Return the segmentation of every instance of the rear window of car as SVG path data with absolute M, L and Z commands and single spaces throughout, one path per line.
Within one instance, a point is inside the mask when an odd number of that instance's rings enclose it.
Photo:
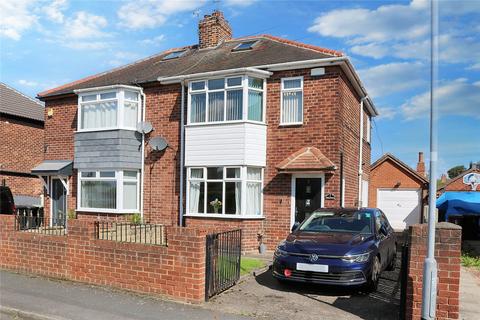
M 372 234 L 372 213 L 364 211 L 347 211 L 331 212 L 325 211 L 323 212 L 315 212 L 299 227 L 300 231 L 313 232 L 343 232 L 367 234 Z

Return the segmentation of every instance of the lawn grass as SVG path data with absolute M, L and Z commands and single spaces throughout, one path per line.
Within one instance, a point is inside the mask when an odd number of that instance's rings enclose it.
M 259 269 L 265 266 L 266 264 L 265 262 L 259 259 L 242 257 L 241 259 L 240 270 L 240 274 L 243 275 L 248 274 L 254 270 Z
M 461 260 L 462 266 L 468 267 L 472 267 L 478 270 L 480 270 L 480 257 L 475 256 L 471 254 L 468 252 L 462 252 Z

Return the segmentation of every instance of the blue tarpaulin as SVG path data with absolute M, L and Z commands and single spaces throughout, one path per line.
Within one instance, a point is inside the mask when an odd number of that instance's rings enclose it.
M 476 214 L 480 215 L 480 192 L 471 191 L 473 192 L 445 192 L 437 199 L 436 203 L 436 207 L 440 210 L 445 212 L 445 220 L 448 221 L 448 217 L 452 215 L 457 215 Z

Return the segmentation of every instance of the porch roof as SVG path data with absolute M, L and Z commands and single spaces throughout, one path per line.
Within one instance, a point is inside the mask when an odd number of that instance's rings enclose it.
M 62 176 L 71 176 L 73 171 L 73 161 L 69 160 L 44 160 L 44 161 L 32 169 L 31 173 L 36 175 L 47 176 L 55 175 Z
M 281 172 L 322 172 L 336 170 L 336 167 L 333 162 L 326 157 L 320 150 L 314 147 L 304 147 L 299 150 L 293 153 L 277 165 L 277 169 Z

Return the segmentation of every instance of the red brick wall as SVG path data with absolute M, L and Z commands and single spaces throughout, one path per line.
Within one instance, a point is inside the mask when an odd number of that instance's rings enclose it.
M 278 174 L 276 165 L 293 153 L 306 146 L 315 146 L 340 168 L 340 151 L 345 152 L 344 162 L 346 186 L 346 206 L 355 206 L 358 202 L 358 172 L 359 100 L 345 80 L 340 67 L 328 67 L 324 76 L 311 78 L 309 69 L 276 72 L 267 81 L 267 89 L 266 122 L 268 126 L 267 133 L 267 163 L 264 180 L 264 210 L 265 220 L 253 221 L 240 220 L 221 222 L 217 219 L 188 219 L 187 224 L 194 225 L 226 225 L 234 227 L 242 226 L 244 230 L 245 250 L 256 250 L 259 243 L 255 243 L 258 233 L 264 234 L 264 242 L 271 251 L 289 233 L 291 214 L 291 174 Z M 179 85 L 164 85 L 154 84 L 145 88 L 147 113 L 146 119 L 151 122 L 155 130 L 149 136 L 162 136 L 168 141 L 169 147 L 163 152 L 152 152 L 150 148 L 146 148 L 144 211 L 146 221 L 174 225 L 178 223 L 179 177 L 180 104 L 181 90 Z M 54 116 L 46 122 L 48 148 L 45 159 L 73 159 L 73 132 L 76 128 L 76 119 L 77 97 L 61 99 L 47 102 L 47 108 L 54 108 Z M 280 120 L 280 93 L 281 77 L 304 76 L 304 125 L 284 127 L 279 126 Z M 323 200 L 326 207 L 340 206 L 340 173 L 338 168 L 334 173 L 326 173 L 325 192 L 335 195 L 335 200 Z M 75 208 L 76 194 L 76 173 L 70 180 L 71 194 L 68 198 L 68 208 Z M 370 158 L 370 145 L 364 142 L 364 176 L 368 177 Z M 93 216 L 80 212 L 79 217 L 86 216 Z
M 43 159 L 43 147 L 44 129 L 41 123 L 13 118 L 1 115 L 0 120 L 0 135 L 1 139 L 0 148 L 0 170 L 20 172 L 23 173 L 30 173 L 32 168 L 39 164 Z M 17 176 L 12 174 L 0 174 L 0 184 L 4 178 L 6 183 L 11 189 L 14 195 L 20 195 L 39 196 L 42 192 L 42 183 L 38 178 Z
M 435 256 L 438 266 L 437 309 L 436 314 L 436 319 L 459 319 L 459 296 L 460 274 L 461 232 L 461 227 L 450 223 L 443 222 L 438 224 L 436 228 L 435 251 Z M 409 241 L 410 245 L 409 250 L 407 293 L 406 313 L 406 319 L 420 319 L 421 315 L 422 286 L 423 274 L 423 265 L 426 254 L 427 236 L 427 230 L 428 226 L 425 224 L 417 224 L 410 227 L 409 232 Z
M 395 188 L 402 189 L 420 189 L 426 190 L 426 185 L 412 174 L 392 161 L 387 159 L 372 170 L 370 175 L 369 196 L 369 205 L 372 207 L 377 207 L 377 188 L 386 188 L 391 189 Z
M 0 215 L 0 268 L 29 273 L 105 286 L 109 286 L 137 292 L 166 296 L 178 300 L 196 303 L 204 301 L 205 289 L 205 231 L 191 228 L 166 227 L 168 246 L 159 246 L 121 243 L 112 241 L 93 239 L 93 223 L 79 220 L 69 220 L 68 236 L 55 236 L 13 231 L 14 216 Z
M 258 235 L 264 233 L 264 220 L 255 220 L 233 219 L 225 219 L 219 218 L 215 219 L 213 218 L 209 219 L 193 217 L 186 217 L 186 227 L 208 228 L 218 230 L 227 230 L 242 229 L 242 252 L 252 252 L 257 251 L 259 246 Z

